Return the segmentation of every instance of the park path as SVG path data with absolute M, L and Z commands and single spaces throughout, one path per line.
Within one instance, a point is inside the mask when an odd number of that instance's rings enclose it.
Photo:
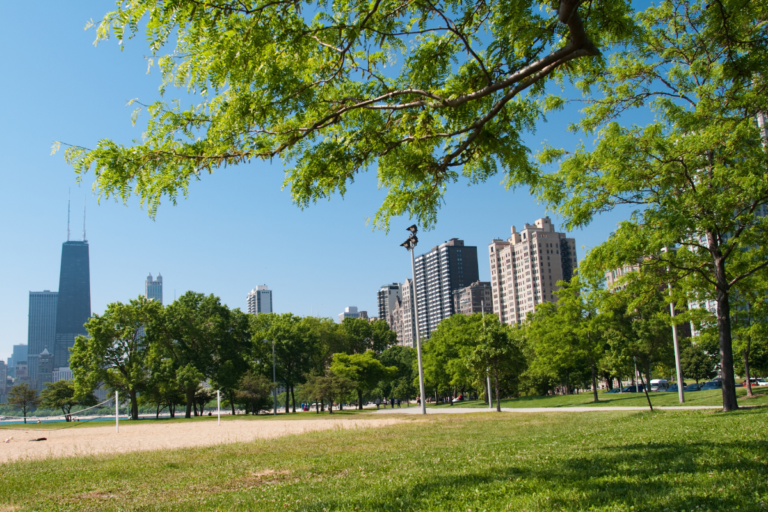
M 579 406 L 577 407 L 551 407 L 529 408 L 501 408 L 501 412 L 520 413 L 557 412 L 592 412 L 615 411 L 648 411 L 649 407 L 635 406 L 599 406 L 595 407 L 585 406 Z M 451 414 L 496 412 L 496 409 L 480 408 L 466 408 L 445 406 L 438 408 L 431 407 L 427 408 L 427 414 Z M 722 406 L 655 406 L 653 410 L 715 410 L 722 409 Z M 421 407 L 408 407 L 406 408 L 395 408 L 381 409 L 375 412 L 379 414 L 421 414 Z

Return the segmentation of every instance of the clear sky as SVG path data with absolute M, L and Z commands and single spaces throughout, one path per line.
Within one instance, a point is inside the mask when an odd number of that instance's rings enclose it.
M 141 137 L 141 126 L 132 127 L 126 101 L 136 97 L 147 104 L 158 98 L 159 73 L 147 74 L 147 49 L 142 36 L 130 42 L 122 53 L 114 40 L 93 47 L 94 30 L 82 30 L 89 18 L 96 21 L 115 6 L 113 1 L 86 2 L 46 2 L 34 9 L 22 2 L 0 2 L 0 53 L 2 57 L 0 149 L 2 236 L 3 248 L 0 252 L 0 359 L 7 359 L 14 344 L 27 343 L 28 291 L 57 290 L 62 243 L 66 240 L 68 193 L 72 202 L 72 239 L 81 240 L 83 204 L 87 203 L 87 238 L 90 244 L 92 310 L 100 314 L 109 302 L 126 301 L 143 293 L 146 274 L 163 274 L 165 303 L 188 290 L 215 294 L 231 307 L 245 309 L 247 293 L 258 284 L 267 284 L 273 291 L 274 311 L 333 317 L 350 305 L 377 315 L 376 292 L 383 283 L 401 282 L 411 274 L 409 256 L 399 245 L 406 237 L 407 218 L 392 223 L 392 232 L 373 231 L 365 220 L 374 215 L 383 197 L 373 172 L 360 177 L 343 200 L 339 196 L 303 211 L 293 205 L 288 192 L 281 190 L 283 174 L 280 162 L 258 162 L 222 170 L 190 186 L 190 197 L 177 205 L 163 204 L 154 221 L 134 201 L 127 205 L 108 201 L 98 205 L 90 187 L 91 175 L 78 187 L 73 170 L 65 164 L 62 154 L 49 155 L 54 140 L 91 147 L 102 137 L 125 142 Z M 455 185 L 450 189 L 434 230 L 420 233 L 419 254 L 455 236 L 478 248 L 481 280 L 490 280 L 487 246 L 493 238 L 508 238 L 511 225 L 522 226 L 548 213 L 523 190 L 505 192 L 500 177 L 480 186 Z M 543 142 L 570 148 L 579 140 L 564 129 L 579 114 L 575 108 L 553 116 L 525 139 L 537 151 Z M 620 218 L 612 214 L 575 233 L 579 257 L 606 238 Z

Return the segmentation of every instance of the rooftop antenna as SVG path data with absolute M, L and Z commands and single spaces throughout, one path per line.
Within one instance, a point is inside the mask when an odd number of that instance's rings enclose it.
M 83 241 L 86 241 L 86 207 L 85 198 L 84 201 L 84 211 L 83 230 Z
M 67 241 L 70 241 L 70 212 L 71 200 L 69 197 L 70 194 L 68 192 L 68 215 L 67 234 Z M 71 188 L 70 191 L 71 193 Z

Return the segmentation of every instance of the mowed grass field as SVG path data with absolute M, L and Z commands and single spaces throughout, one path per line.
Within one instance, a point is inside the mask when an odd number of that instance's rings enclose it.
M 537 397 L 524 397 L 516 399 L 502 399 L 502 407 L 509 408 L 565 407 L 594 406 L 630 406 L 647 407 L 648 403 L 644 393 L 638 393 L 610 394 L 603 392 L 598 393 L 599 402 L 595 403 L 591 391 L 572 395 L 561 395 Z M 709 390 L 685 393 L 685 406 L 722 406 L 722 390 Z M 736 388 L 739 405 L 745 407 L 761 405 L 768 405 L 768 387 L 758 387 L 753 387 L 754 398 L 746 398 L 747 390 L 741 387 Z M 651 403 L 655 406 L 680 406 L 677 392 L 649 392 Z M 453 407 L 487 407 L 488 403 L 479 400 L 456 402 Z M 428 404 L 428 406 L 451 407 L 451 405 L 441 403 L 436 405 Z
M 399 416 L 405 423 L 383 428 L 318 432 L 249 443 L 239 443 L 205 448 L 21 462 L 0 466 L 0 510 L 302 510 L 306 511 L 399 510 L 470 511 L 495 510 L 597 510 L 602 511 L 765 510 L 768 499 L 768 407 L 727 413 L 707 411 L 625 412 L 436 415 L 427 417 Z

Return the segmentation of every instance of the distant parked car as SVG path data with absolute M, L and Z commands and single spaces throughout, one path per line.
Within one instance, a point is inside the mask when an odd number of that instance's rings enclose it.
M 675 384 L 671 384 L 666 390 L 668 392 L 678 392 L 678 385 L 676 382 Z M 683 381 L 684 390 L 686 389 L 685 386 L 688 385 L 684 382 Z
M 664 379 L 654 379 L 650 381 L 650 391 L 656 392 L 665 391 L 669 386 L 668 380 Z
M 624 393 L 630 393 L 643 392 L 644 390 L 644 385 L 640 384 L 642 385 L 633 386 L 629 386 L 625 387 L 622 391 Z
M 720 381 L 709 381 L 704 384 L 700 389 L 701 390 L 709 390 L 722 389 L 722 382 Z
M 690 392 L 697 391 L 701 390 L 702 385 L 696 384 L 695 383 L 689 385 L 684 388 L 686 392 Z
M 619 387 L 615 388 L 614 388 L 605 392 L 606 394 L 610 394 L 619 393 L 621 392 L 621 388 L 617 388 Z
M 757 385 L 760 386 L 768 386 L 768 380 L 762 378 L 757 380 Z

